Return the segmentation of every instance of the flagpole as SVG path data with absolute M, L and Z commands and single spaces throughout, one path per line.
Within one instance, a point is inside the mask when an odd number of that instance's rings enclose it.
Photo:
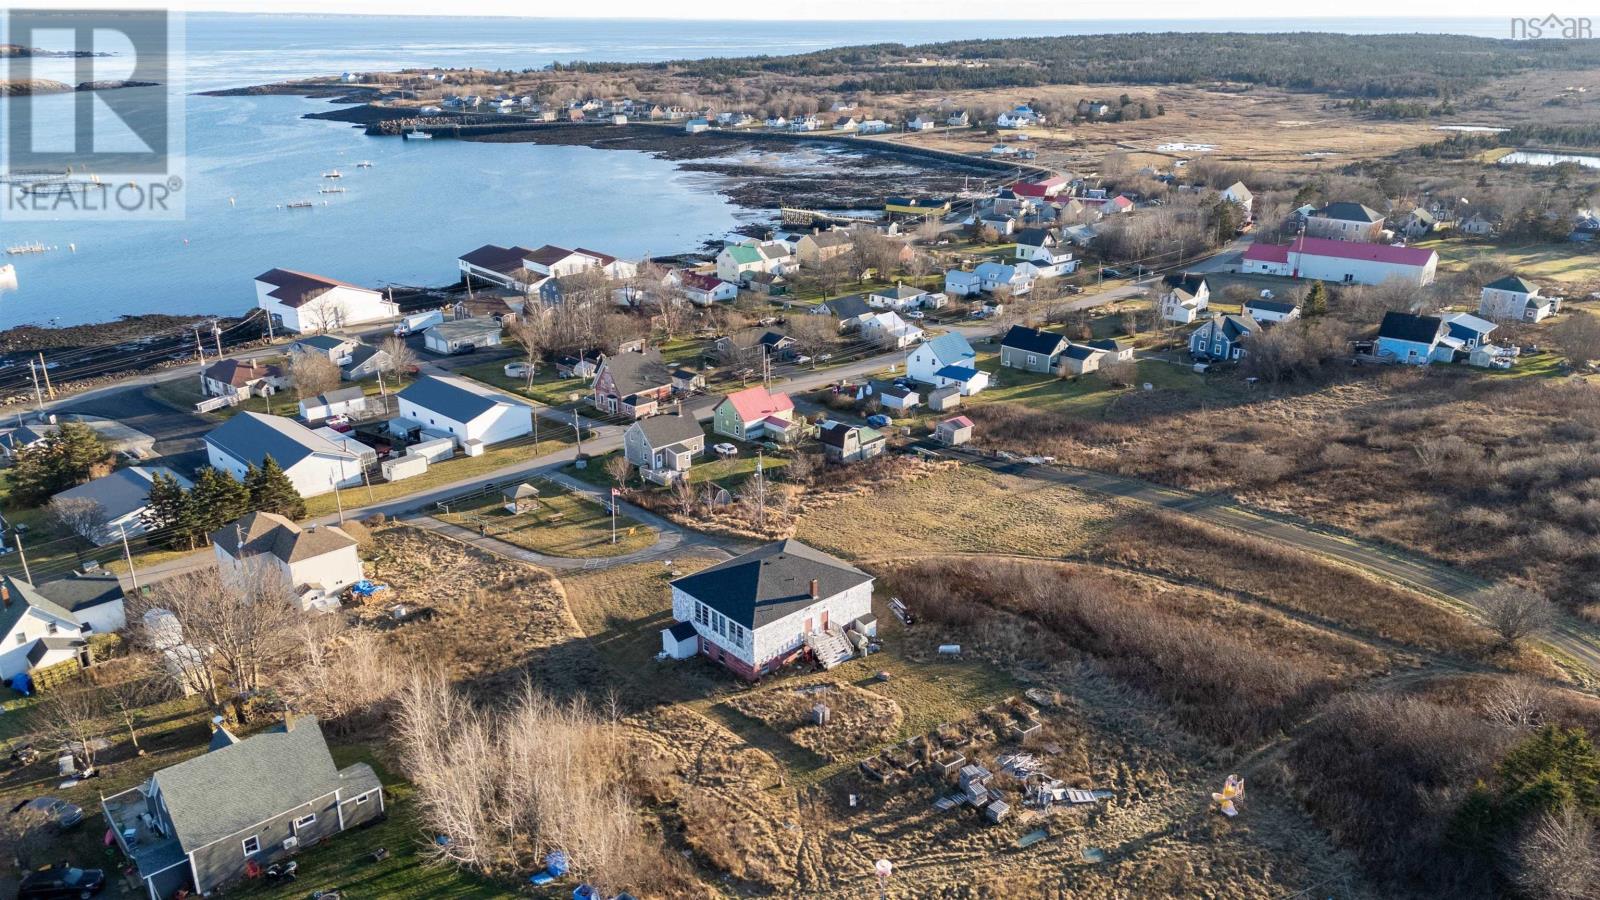
M 616 488 L 612 488 L 611 493 L 611 542 L 614 546 L 617 540 L 616 531 L 616 508 L 618 500 L 618 492 Z

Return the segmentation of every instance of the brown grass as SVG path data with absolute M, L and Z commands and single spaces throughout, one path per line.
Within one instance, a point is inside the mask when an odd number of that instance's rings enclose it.
M 894 738 L 904 717 L 900 708 L 894 701 L 854 686 L 837 682 L 826 682 L 792 688 L 779 688 L 742 694 L 727 702 L 732 708 L 783 734 L 792 742 L 831 760 L 850 759 L 870 747 Z M 816 724 L 812 710 L 818 704 L 826 705 L 831 715 L 826 725 Z

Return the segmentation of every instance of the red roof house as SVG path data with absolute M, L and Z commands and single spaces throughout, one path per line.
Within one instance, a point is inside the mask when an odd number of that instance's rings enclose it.
M 776 439 L 785 441 L 791 439 L 798 430 L 794 421 L 794 403 L 786 393 L 770 391 L 759 385 L 729 394 L 714 410 L 714 430 L 719 434 L 745 440 Z

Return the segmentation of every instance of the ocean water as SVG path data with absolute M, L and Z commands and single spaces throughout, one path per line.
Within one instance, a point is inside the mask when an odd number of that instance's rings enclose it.
M 570 147 L 369 138 L 347 125 L 298 118 L 330 105 L 297 97 L 189 97 L 186 104 L 187 218 L 178 222 L 0 223 L 0 247 L 41 244 L 56 250 L 0 259 L 15 266 L 19 290 L 0 293 L 0 329 L 24 323 L 75 324 L 146 312 L 236 314 L 253 304 L 253 276 L 271 267 L 302 269 L 370 286 L 437 284 L 454 279 L 454 257 L 483 243 L 581 245 L 628 257 L 692 249 L 751 217 L 718 195 L 710 184 L 646 153 Z M 541 67 L 560 60 L 651 61 L 725 55 L 784 54 L 842 45 L 891 41 L 909 44 L 961 38 L 1130 31 L 1319 30 L 1361 33 L 1428 31 L 1503 36 L 1504 19 L 1237 20 L 1022 22 L 702 22 L 191 14 L 186 18 L 185 88 L 192 92 L 322 74 L 414 66 Z M 69 121 L 72 97 L 0 98 L 0 104 L 31 102 L 41 120 Z M 34 76 L 72 80 L 68 60 L 37 60 Z M 336 168 L 346 193 L 320 195 L 324 172 Z M 316 203 L 311 209 L 280 208 L 299 199 Z

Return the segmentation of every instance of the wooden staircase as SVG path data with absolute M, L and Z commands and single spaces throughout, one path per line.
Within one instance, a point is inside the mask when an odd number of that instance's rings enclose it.
M 853 658 L 854 652 L 842 629 L 830 624 L 821 630 L 804 635 L 803 641 L 824 669 L 831 669 L 843 662 Z

